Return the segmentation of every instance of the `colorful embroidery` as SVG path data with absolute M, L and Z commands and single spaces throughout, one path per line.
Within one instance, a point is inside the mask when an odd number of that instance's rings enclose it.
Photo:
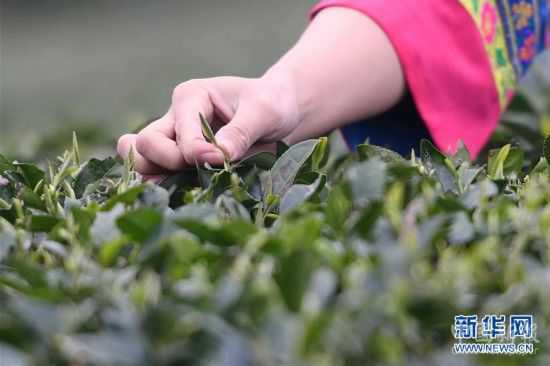
M 482 33 L 487 43 L 493 43 L 494 39 L 495 39 L 498 19 L 498 15 L 496 7 L 492 3 L 486 2 L 483 6 L 481 17 L 481 27 Z
M 513 95 L 517 81 L 528 69 L 536 55 L 545 48 L 545 32 L 548 13 L 547 0 L 459 0 L 473 17 L 479 29 L 487 52 L 490 58 L 496 85 L 499 93 L 501 107 L 505 108 Z

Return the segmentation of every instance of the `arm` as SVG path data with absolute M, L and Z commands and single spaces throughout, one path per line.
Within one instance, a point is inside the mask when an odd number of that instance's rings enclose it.
M 475 158 L 496 127 L 502 112 L 513 94 L 517 82 L 526 71 L 536 55 L 544 50 L 544 15 L 548 13 L 547 5 L 541 1 L 526 20 L 516 24 L 516 19 L 524 8 L 512 7 L 512 1 L 485 2 L 483 7 L 474 6 L 469 0 L 446 1 L 434 0 L 400 0 L 399 5 L 388 7 L 388 0 L 322 0 L 314 9 L 315 18 L 298 43 L 260 79 L 227 77 L 189 81 L 175 88 L 171 107 L 166 116 L 155 122 L 138 135 L 125 135 L 120 139 L 118 148 L 120 155 L 126 155 L 131 146 L 135 146 L 138 170 L 143 173 L 154 173 L 164 170 L 176 170 L 196 161 L 221 162 L 223 155 L 203 139 L 197 115 L 200 111 L 221 128 L 217 133 L 217 138 L 234 160 L 240 158 L 257 142 L 270 142 L 283 139 L 293 143 L 305 138 L 317 136 L 351 121 L 367 117 L 389 108 L 400 98 L 404 89 L 405 79 L 418 111 L 436 145 L 445 152 L 453 152 L 461 139 Z
M 288 80 L 296 97 L 300 119 L 295 130 L 286 138 L 291 144 L 307 138 L 322 135 L 347 123 L 381 113 L 396 104 L 402 96 L 405 88 L 405 81 L 397 55 L 385 33 L 369 18 L 354 10 L 345 8 L 329 8 L 320 13 L 313 21 L 296 45 L 262 77 L 267 81 L 279 79 Z
M 178 86 L 173 93 L 172 104 L 166 115 L 146 128 L 138 135 L 125 135 L 119 140 L 118 151 L 124 157 L 134 146 L 137 168 L 142 174 L 156 174 L 166 170 L 178 170 L 196 161 L 207 161 L 214 164 L 222 162 L 223 155 L 211 145 L 204 142 L 197 114 L 202 113 L 217 126 L 221 126 L 216 135 L 218 141 L 230 155 L 232 159 L 239 159 L 257 142 L 271 142 L 282 139 L 292 143 L 311 137 L 318 136 L 349 122 L 375 114 L 389 108 L 402 97 L 405 83 L 397 56 L 383 31 L 369 18 L 354 10 L 336 7 L 323 10 L 314 20 L 295 46 L 259 79 L 224 77 L 189 81 Z

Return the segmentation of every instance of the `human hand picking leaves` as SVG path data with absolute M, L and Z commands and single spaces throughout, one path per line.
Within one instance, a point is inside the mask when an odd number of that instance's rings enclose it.
M 382 112 L 398 102 L 404 91 L 404 79 L 397 55 L 384 32 L 369 18 L 354 10 L 336 7 L 322 11 L 312 22 L 296 45 L 260 78 L 221 77 L 193 80 L 178 85 L 174 90 L 170 107 L 167 113 L 137 134 L 123 135 L 118 142 L 118 153 L 125 158 L 133 148 L 137 171 L 146 176 L 156 175 L 179 170 L 205 162 L 215 165 L 224 163 L 224 151 L 230 160 L 238 160 L 258 145 L 283 140 L 290 144 L 309 138 L 318 136 L 352 121 Z M 201 128 L 201 113 L 212 125 L 216 141 L 221 149 L 206 141 Z
M 230 160 L 240 159 L 258 141 L 267 142 L 276 141 L 284 138 L 294 129 L 298 119 L 295 105 L 290 90 L 286 90 L 283 85 L 272 85 L 264 80 L 233 77 L 220 77 L 209 79 L 187 81 L 175 88 L 170 109 L 163 117 L 149 125 L 138 134 L 129 134 L 121 137 L 118 144 L 118 153 L 125 157 L 133 146 L 136 162 L 136 167 L 139 172 L 146 175 L 158 174 L 167 171 L 175 171 L 199 163 L 208 162 L 212 164 L 221 164 L 224 160 L 224 154 L 219 148 L 207 142 L 202 132 L 200 115 L 204 115 L 216 132 L 216 141 L 227 154 Z

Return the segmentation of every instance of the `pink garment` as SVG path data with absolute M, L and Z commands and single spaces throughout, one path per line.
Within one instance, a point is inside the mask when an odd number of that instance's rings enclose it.
M 387 0 L 323 0 L 311 12 L 312 19 L 319 11 L 328 7 L 337 6 L 355 9 L 365 14 L 375 21 L 386 33 L 391 41 L 399 57 L 409 88 L 419 112 L 437 146 L 446 153 L 452 153 L 456 151 L 458 141 L 463 140 L 473 157 L 477 156 L 498 124 L 501 113 L 498 94 L 493 77 L 491 66 L 479 32 L 472 17 L 458 1 L 446 0 L 399 0 L 397 4 L 391 6 Z

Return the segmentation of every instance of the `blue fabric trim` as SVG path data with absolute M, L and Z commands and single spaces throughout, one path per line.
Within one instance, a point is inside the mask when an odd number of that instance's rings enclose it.
M 350 148 L 354 149 L 368 139 L 369 143 L 389 148 L 407 157 L 413 148 L 417 154 L 421 139 L 431 139 L 428 131 L 421 119 L 417 111 L 412 99 L 409 95 L 398 105 L 385 113 L 370 119 L 354 123 L 347 125 L 341 129 L 344 137 Z
M 548 0 L 540 0 L 541 18 L 541 27 L 542 29 L 538 47 L 540 50 L 544 51 L 546 46 L 546 37 L 549 36 L 545 33 L 549 32 L 550 26 L 549 21 L 550 23 L 550 4 Z
M 522 66 L 517 55 L 517 45 L 512 35 L 513 29 L 511 29 L 511 25 L 508 20 L 507 12 L 511 12 L 511 10 L 508 6 L 508 2 L 505 0 L 496 1 L 499 14 L 502 20 L 508 52 L 509 57 L 515 70 L 516 76 L 521 76 L 522 72 Z

